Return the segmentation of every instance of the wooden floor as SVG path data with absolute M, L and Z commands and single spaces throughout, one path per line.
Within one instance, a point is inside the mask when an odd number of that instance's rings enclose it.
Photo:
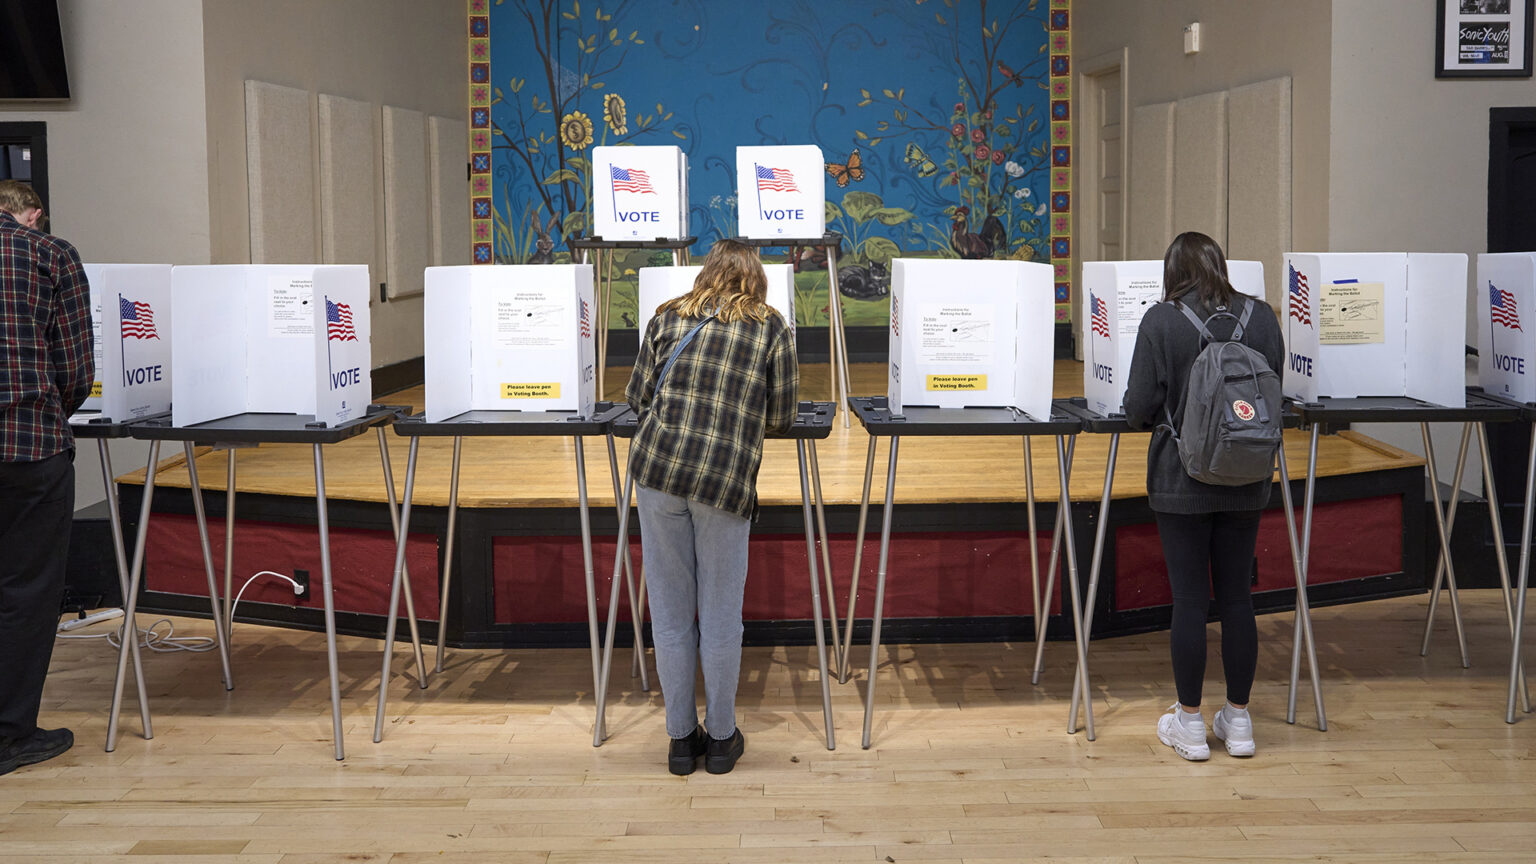
M 873 750 L 858 748 L 863 673 L 833 689 L 840 749 L 824 750 L 818 687 L 808 649 L 746 649 L 738 703 L 749 749 L 732 775 L 675 778 L 665 772 L 661 700 L 635 692 L 616 695 L 608 744 L 592 749 L 589 654 L 582 650 L 453 652 L 445 675 L 426 692 L 397 677 L 383 744 L 370 743 L 379 642 L 340 639 L 348 760 L 332 760 L 322 635 L 241 625 L 235 630 L 236 691 L 223 692 L 214 654 L 146 654 L 157 737 L 143 741 L 130 697 L 116 753 L 102 752 L 114 654 L 101 640 L 59 640 L 41 720 L 74 727 L 78 744 L 62 758 L 0 778 L 0 862 L 108 861 L 270 864 L 556 862 L 952 862 L 1317 862 L 1531 861 L 1536 844 L 1536 717 L 1503 723 L 1507 633 L 1497 593 L 1465 593 L 1474 667 L 1461 670 L 1447 623 L 1427 660 L 1417 655 L 1425 598 L 1404 598 L 1316 611 L 1330 728 L 1319 734 L 1304 696 L 1298 726 L 1283 723 L 1291 618 L 1262 617 L 1259 680 L 1252 698 L 1259 755 L 1235 761 L 1215 742 L 1209 763 L 1185 763 L 1155 741 L 1155 718 L 1174 700 L 1164 633 L 1102 641 L 1092 647 L 1099 740 L 1065 734 L 1071 645 L 1051 643 L 1041 685 L 1029 684 L 1029 644 L 891 646 L 880 670 Z M 1208 698 L 1220 697 L 1217 628 L 1212 627 Z M 177 620 L 178 632 L 208 633 L 206 621 Z
M 1011 437 L 964 438 L 908 437 L 901 444 L 896 503 L 994 503 L 1022 501 L 1025 482 L 1021 441 Z M 574 446 L 570 438 L 471 438 L 465 440 L 459 502 L 466 507 L 552 507 L 575 505 Z M 312 451 L 308 445 L 267 445 L 238 453 L 238 491 L 311 497 L 314 487 Z M 817 443 L 823 493 L 829 505 L 859 504 L 870 438 L 856 421 L 846 431 L 839 422 L 829 440 Z M 326 486 L 331 497 L 376 503 L 385 499 L 376 437 L 371 434 L 326 448 Z M 1421 465 L 1420 457 L 1348 431 L 1320 441 L 1318 474 L 1325 477 Z M 769 440 L 758 483 L 759 499 L 766 506 L 799 506 L 801 497 L 794 444 Z M 453 439 L 424 437 L 421 443 L 414 502 L 429 506 L 447 506 Z M 1108 435 L 1080 436 L 1069 490 L 1073 501 L 1099 500 L 1108 452 Z M 1147 433 L 1123 435 L 1113 492 L 1116 498 L 1144 497 Z M 614 499 L 604 438 L 588 439 L 585 456 L 592 505 L 612 507 Z M 1053 502 L 1059 497 L 1054 442 L 1046 437 L 1032 444 L 1032 459 L 1038 499 Z M 205 490 L 224 490 L 227 456 L 204 449 L 198 459 L 199 480 Z M 885 392 L 885 364 L 854 364 L 851 391 L 858 394 Z M 1082 363 L 1057 361 L 1054 394 L 1060 398 L 1082 394 Z M 187 488 L 188 478 L 179 450 L 166 449 L 157 485 Z M 1293 478 L 1306 476 L 1307 435 L 1293 430 L 1286 434 L 1287 463 Z M 801 398 L 829 399 L 827 365 L 804 366 Z M 389 444 L 397 494 L 403 494 L 407 440 L 389 433 Z M 879 440 L 871 500 L 883 500 L 889 440 Z M 607 398 L 621 400 L 629 370 L 613 366 L 606 377 Z M 383 401 L 423 408 L 425 391 L 420 386 L 390 396 Z M 617 458 L 622 467 L 627 454 L 626 441 L 618 441 Z M 142 468 L 119 479 L 142 484 Z

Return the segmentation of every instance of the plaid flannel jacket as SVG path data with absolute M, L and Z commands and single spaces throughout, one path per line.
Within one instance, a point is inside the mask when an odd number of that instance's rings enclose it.
M 94 375 L 92 326 L 88 283 L 77 252 L 70 243 L 23 226 L 8 213 L 0 211 L 0 462 L 36 462 L 72 448 L 75 444 L 67 421 L 89 395 Z
M 641 419 L 630 449 L 631 472 L 638 483 L 653 489 L 693 500 L 749 518 L 756 507 L 756 482 L 766 431 L 786 431 L 794 421 L 798 380 L 797 363 L 790 331 L 778 312 L 770 311 L 767 321 L 708 322 L 678 357 L 658 393 L 656 378 L 679 342 L 698 322 L 669 311 L 653 317 L 643 339 L 625 397 Z

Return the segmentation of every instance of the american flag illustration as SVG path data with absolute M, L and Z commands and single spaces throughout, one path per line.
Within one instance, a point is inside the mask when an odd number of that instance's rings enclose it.
M 898 300 L 896 295 L 892 294 L 890 301 L 890 317 L 893 335 L 900 336 Z
M 150 304 L 129 300 L 119 295 L 122 338 L 159 339 L 155 326 L 153 311 Z
M 1498 288 L 1489 281 L 1490 305 L 1492 322 L 1501 324 L 1508 329 L 1524 331 L 1520 325 L 1518 308 L 1513 293 Z
M 581 338 L 590 338 L 592 334 L 590 307 L 588 303 L 583 299 L 580 303 L 579 329 Z
M 351 310 L 347 304 L 331 301 L 325 298 L 328 341 L 358 341 Z
M 1102 299 L 1090 293 L 1091 317 L 1091 331 L 1106 338 L 1110 336 L 1106 305 Z
M 792 172 L 786 169 L 755 165 L 758 191 L 766 190 L 784 192 L 798 192 Z
M 611 179 L 614 190 L 646 194 L 656 194 L 649 181 L 648 175 L 645 171 L 638 169 L 627 169 L 616 166 L 610 166 Z
M 1311 326 L 1310 311 L 1310 304 L 1306 275 L 1289 266 L 1289 316 L 1307 326 Z

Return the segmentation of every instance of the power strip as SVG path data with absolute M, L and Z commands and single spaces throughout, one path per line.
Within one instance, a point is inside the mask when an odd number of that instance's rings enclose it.
M 87 627 L 102 622 L 122 618 L 123 610 L 119 608 L 112 608 L 99 611 L 86 616 L 61 622 L 57 628 L 58 632 L 67 632 Z

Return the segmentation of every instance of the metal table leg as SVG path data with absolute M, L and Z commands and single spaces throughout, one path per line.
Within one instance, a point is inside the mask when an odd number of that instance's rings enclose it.
M 579 436 L 574 436 L 576 470 L 582 543 L 591 658 L 595 701 L 603 694 L 603 681 L 601 673 L 601 647 L 599 641 L 595 582 L 583 439 Z M 597 714 L 594 724 L 594 748 L 607 736 L 602 716 Z
M 184 441 L 184 453 L 189 475 L 192 496 L 210 599 L 210 610 L 215 628 L 216 643 L 219 651 L 226 690 L 232 690 L 234 686 L 231 668 L 228 634 L 233 623 L 221 621 L 220 604 L 209 539 L 205 509 L 197 471 L 193 443 Z
M 124 626 L 125 638 L 121 640 L 110 708 L 105 752 L 115 751 L 122 696 L 128 659 L 137 641 L 136 612 L 147 533 L 158 463 L 160 441 L 152 441 L 146 466 L 146 476 L 138 523 L 136 528 L 135 551 L 129 573 L 129 583 L 124 595 Z M 145 737 L 150 737 L 147 710 L 143 708 L 146 722 Z
M 414 603 L 408 567 L 403 561 L 400 572 L 404 587 L 404 596 L 410 634 L 418 671 L 419 685 L 424 690 L 428 685 L 428 678 Z M 387 492 L 387 499 L 393 528 L 396 533 L 399 545 L 403 547 L 407 541 L 406 528 L 398 512 L 391 464 L 389 458 L 385 427 L 381 425 L 377 429 L 383 477 Z
M 844 652 L 844 646 L 840 639 L 838 618 L 836 614 L 835 587 L 833 583 L 830 556 L 830 541 L 826 522 L 825 507 L 816 449 L 813 443 L 809 448 L 808 458 L 814 495 L 814 504 L 817 526 L 819 530 L 821 553 L 822 575 L 825 581 L 825 585 L 834 661 L 834 665 L 839 665 Z
M 1524 503 L 1520 558 L 1516 592 L 1506 718 L 1507 723 L 1514 723 L 1516 719 L 1516 691 L 1522 665 L 1521 655 L 1528 585 L 1532 532 L 1533 506 L 1536 506 L 1536 424 L 1533 424 L 1526 482 L 1526 494 Z
M 437 641 L 434 669 L 435 673 L 442 673 L 445 650 L 451 581 L 456 533 L 456 519 L 458 508 L 458 491 L 463 437 L 455 436 L 453 440 L 453 452 L 450 487 L 450 493 L 442 574 Z
M 1042 649 L 1047 620 L 1046 606 L 1050 599 L 1040 597 L 1040 570 L 1038 558 L 1038 531 L 1032 459 L 1031 437 L 1022 436 L 1025 472 L 1028 536 L 1027 552 L 1031 571 L 1031 606 L 1034 624 L 1037 659 Z M 1038 675 L 1038 663 L 1034 671 Z
M 802 494 L 802 509 L 805 529 L 810 583 L 823 707 L 826 746 L 829 751 L 835 749 L 835 736 L 832 716 L 826 644 L 823 631 L 822 603 L 815 550 L 816 535 L 812 519 L 812 499 L 807 470 L 807 441 L 796 440 L 800 483 Z M 815 464 L 813 441 L 809 448 L 812 454 L 809 459 L 811 466 Z M 833 625 L 834 639 L 836 632 L 836 621 Z M 816 499 L 820 503 L 819 487 Z
M 313 444 L 318 524 L 321 551 L 324 610 L 325 618 L 335 752 L 335 758 L 339 761 L 345 759 L 339 683 L 339 666 L 337 653 L 332 574 L 329 538 L 328 509 L 324 481 L 324 470 L 322 444 Z
M 633 644 L 632 677 L 639 677 L 642 692 L 649 692 L 649 678 L 644 659 L 646 649 L 643 631 L 643 610 L 637 594 L 632 553 L 627 530 L 622 530 L 617 537 L 619 549 L 618 554 L 622 556 L 624 580 L 632 613 Z M 630 498 L 622 494 L 614 437 L 611 432 L 606 436 L 610 466 L 610 472 L 621 525 L 623 524 L 629 508 Z M 609 679 L 605 673 L 603 681 L 605 690 Z M 611 634 L 607 644 L 611 644 Z M 615 591 L 618 584 L 615 580 Z
M 1050 598 L 1055 592 L 1067 507 L 1058 506 L 1053 527 L 1052 543 L 1047 564 L 1047 579 L 1042 599 L 1041 606 L 1048 620 Z M 1032 671 L 1032 684 L 1038 684 L 1043 668 L 1043 660 L 1045 624 L 1038 625 L 1035 656 Z M 1069 473 L 1074 456 L 1076 437 L 1074 435 L 1067 445 L 1066 458 L 1067 469 Z
M 409 441 L 407 469 L 399 523 L 396 534 L 396 546 L 385 637 L 384 641 L 373 738 L 374 743 L 379 743 L 382 738 L 391 665 L 397 626 L 397 616 L 403 576 L 420 437 L 412 436 Z
M 1450 553 L 1446 515 L 1441 506 L 1440 494 L 1432 443 L 1427 423 L 1420 423 L 1421 435 L 1426 455 L 1426 465 L 1434 506 L 1435 522 L 1453 614 L 1463 668 L 1470 668 L 1470 662 L 1460 608 L 1453 563 Z M 1460 491 L 1452 489 L 1453 502 Z
M 1087 661 L 1087 633 L 1084 620 L 1092 615 L 1091 610 L 1084 613 L 1079 585 L 1072 521 L 1070 514 L 1070 494 L 1069 479 L 1070 465 L 1063 436 L 1057 435 L 1056 440 L 1059 486 L 1058 512 L 1063 514 L 1063 540 L 1069 584 L 1072 597 L 1072 609 L 1078 666 L 1077 677 L 1082 687 L 1086 734 L 1089 741 L 1095 740 L 1096 736 L 1093 715 L 1092 698 Z
M 854 557 L 843 643 L 846 647 L 840 660 L 838 671 L 839 683 L 848 683 L 856 606 L 860 580 L 862 559 L 876 450 L 876 438 L 870 435 L 867 453 L 863 488 L 854 543 Z M 835 602 L 835 595 L 830 595 L 829 602 Z
M 851 395 L 849 367 L 837 272 L 838 243 L 826 245 L 829 280 L 829 342 L 834 402 L 844 408 Z M 849 411 L 839 410 L 845 430 L 850 427 Z
M 611 670 L 611 662 L 616 632 L 619 599 L 622 592 L 621 578 L 627 546 L 626 538 L 629 530 L 630 501 L 633 491 L 633 476 L 627 476 L 619 503 L 618 524 L 618 535 L 620 539 L 616 550 L 606 629 L 596 690 L 596 718 L 593 746 L 600 747 L 606 737 L 606 707 L 607 691 Z M 631 595 L 633 617 L 638 618 L 639 610 L 633 605 L 635 598 Z
M 226 451 L 227 460 L 226 493 L 224 577 L 224 619 L 226 641 L 230 638 L 232 627 L 233 603 L 233 553 L 237 490 L 237 447 L 231 445 Z
M 1300 550 L 1283 441 L 1277 452 L 1278 467 L 1281 479 L 1280 484 L 1289 544 L 1296 584 L 1296 610 L 1292 639 L 1304 643 L 1307 654 L 1319 729 L 1327 730 L 1307 593 L 1307 560 Z M 1293 647 L 1293 675 L 1288 703 L 1287 722 L 1294 723 L 1296 699 L 1297 656 Z M 1310 526 L 1311 486 L 1310 479 L 1307 488 L 1308 523 Z M 1313 442 L 1315 455 L 1316 438 Z
M 1302 645 L 1306 645 L 1310 666 L 1317 712 L 1319 731 L 1326 731 L 1326 718 L 1323 703 L 1306 587 L 1309 576 L 1309 564 L 1311 533 L 1314 509 L 1318 442 L 1321 430 L 1320 424 L 1313 424 L 1311 433 L 1305 491 L 1302 536 L 1299 556 L 1293 558 L 1298 561 L 1297 570 L 1298 588 L 1293 633 L 1293 645 L 1287 713 L 1287 723 L 1295 724 L 1296 703 Z M 1283 493 L 1289 509 L 1289 487 L 1287 483 Z M 1282 449 L 1280 459 L 1284 458 Z
M 1512 591 L 1501 521 L 1500 507 L 1487 444 L 1485 423 L 1476 423 L 1477 432 L 1494 549 L 1498 550 L 1496 555 L 1507 621 L 1512 637 L 1514 632 L 1514 615 Z M 1518 687 L 1523 709 L 1528 713 L 1532 710 L 1525 672 L 1522 665 L 1518 673 Z
M 1451 485 L 1453 492 L 1446 514 L 1446 535 L 1453 536 L 1461 486 L 1472 429 L 1472 423 L 1462 423 L 1462 432 Z M 1447 562 L 1444 556 L 1438 556 L 1429 594 L 1429 600 L 1421 647 L 1420 656 L 1428 656 L 1431 639 Z
M 108 440 L 98 438 L 98 446 L 105 492 L 109 510 L 110 525 L 113 541 L 114 559 L 117 567 L 120 591 L 125 603 L 130 591 L 129 567 L 122 536 L 123 529 L 119 501 L 115 491 Z M 152 719 L 148 702 L 136 625 L 125 612 L 119 632 L 123 641 L 130 644 L 131 657 L 134 669 L 144 739 L 153 739 Z
M 862 749 L 870 748 L 876 678 L 878 662 L 889 545 L 894 499 L 894 483 L 898 458 L 899 436 L 891 436 L 877 576 L 877 584 L 872 626 L 868 680 L 866 686 L 862 742 Z
M 1101 497 L 1089 574 L 1089 581 L 1086 602 L 1086 617 L 1083 623 L 1084 638 L 1085 644 L 1090 641 L 1103 552 L 1107 530 L 1107 520 L 1115 472 L 1120 433 L 1111 433 L 1103 489 Z M 1080 676 L 1075 676 L 1071 706 L 1069 712 L 1069 733 L 1076 733 L 1080 693 L 1091 699 L 1082 689 Z

